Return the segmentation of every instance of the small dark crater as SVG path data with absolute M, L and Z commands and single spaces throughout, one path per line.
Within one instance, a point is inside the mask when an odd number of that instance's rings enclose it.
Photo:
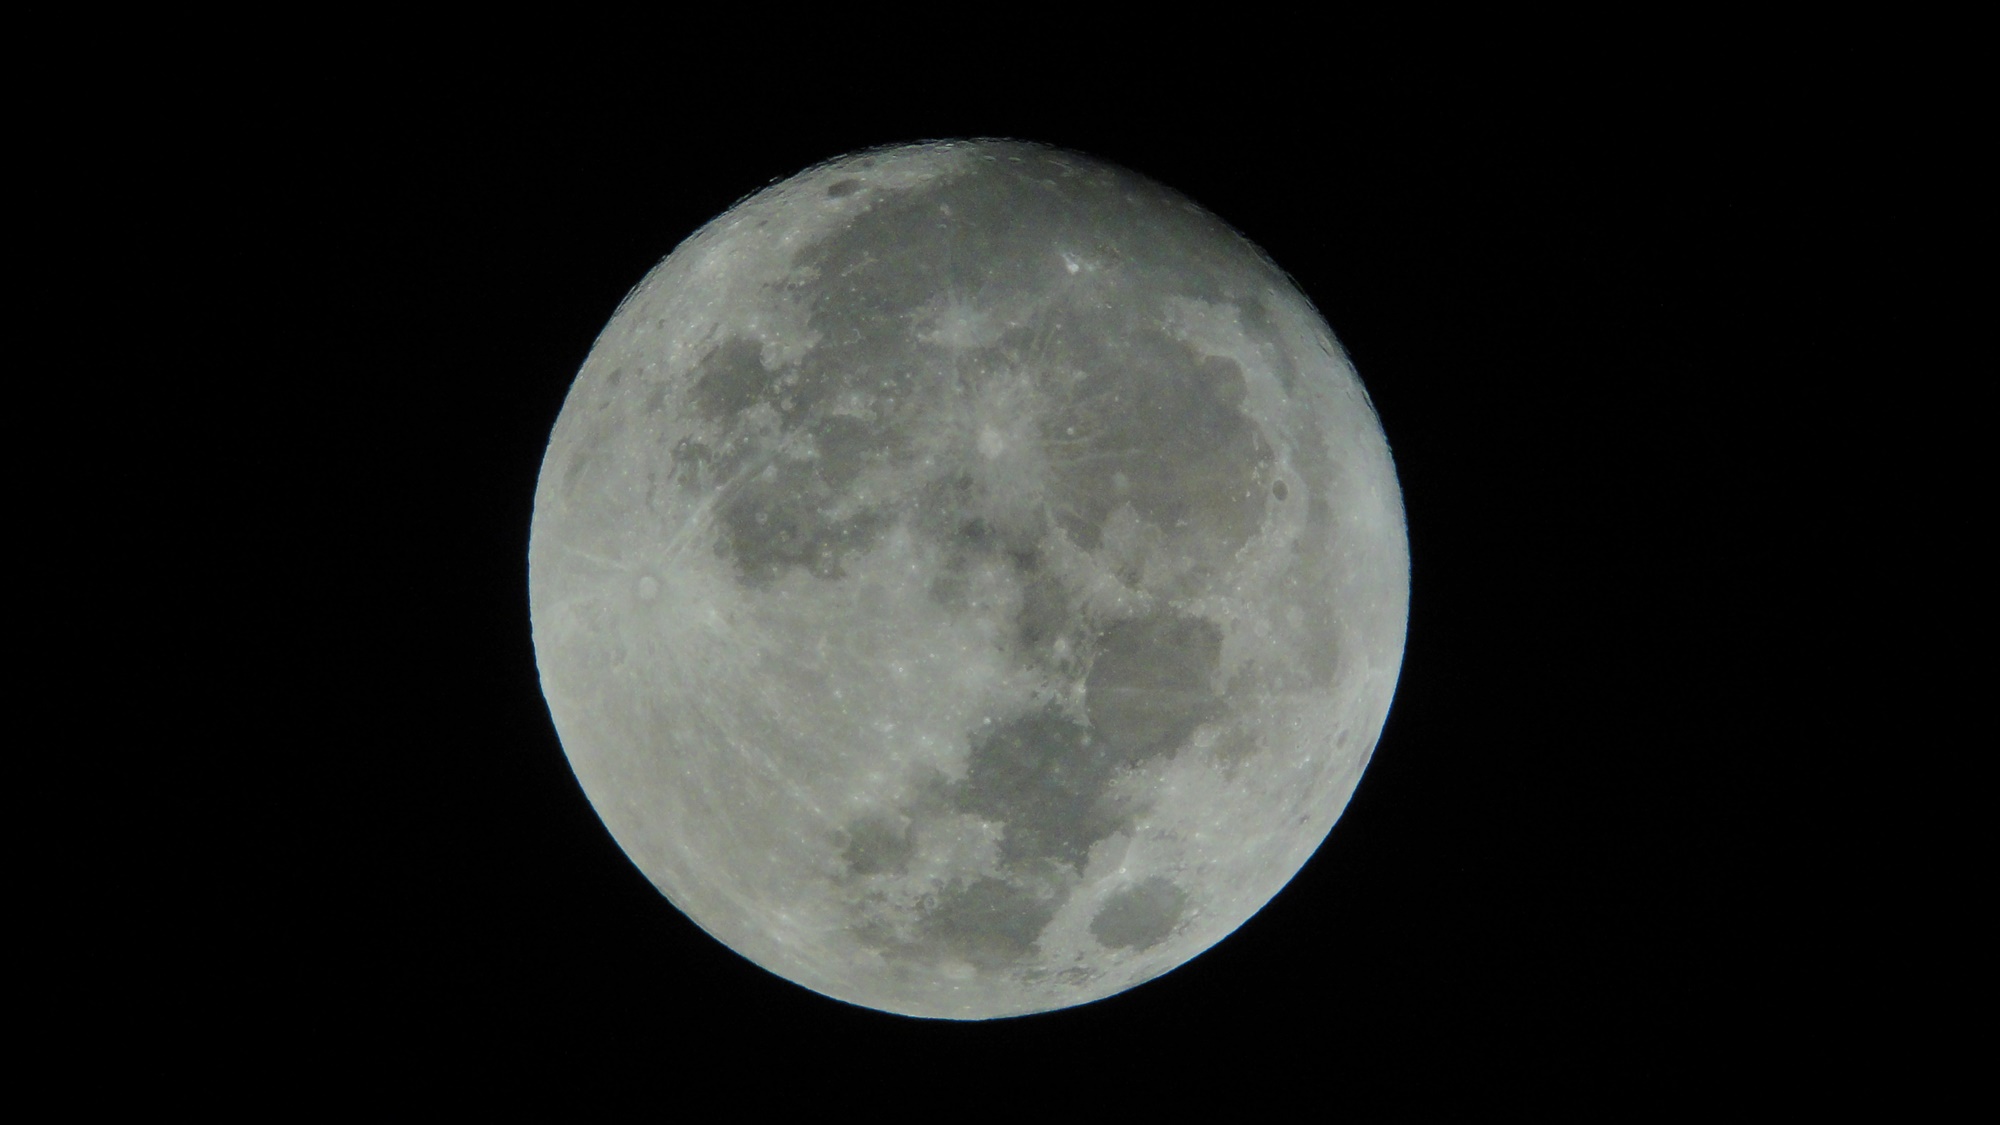
M 1276 500 L 1281 502 L 1287 499 L 1289 489 L 1284 480 L 1273 480 L 1271 487 L 1271 491 L 1273 496 Z
M 847 844 L 842 854 L 850 872 L 856 876 L 901 871 L 913 852 L 913 843 L 908 837 L 907 831 L 881 818 L 869 818 L 854 823 L 847 831 Z
M 607 384 L 612 387 L 616 387 L 623 379 L 625 372 L 623 367 L 616 367 L 606 377 Z
M 826 195 L 831 198 L 843 198 L 854 193 L 861 187 L 860 181 L 853 179 L 844 179 L 829 186 L 826 190 Z
M 1182 917 L 1188 897 L 1184 890 L 1166 878 L 1155 876 L 1115 893 L 1101 907 L 1089 927 L 1093 936 L 1106 947 L 1144 950 L 1159 944 L 1168 938 Z

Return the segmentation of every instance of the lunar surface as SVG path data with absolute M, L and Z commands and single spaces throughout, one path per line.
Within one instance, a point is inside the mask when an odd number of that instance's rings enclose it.
M 979 141 L 908 146 L 839 158 L 749 197 L 687 240 L 633 289 L 598 338 L 554 426 L 535 497 L 530 549 L 530 615 L 543 688 L 566 754 L 593 805 L 634 863 L 703 930 L 766 969 L 832 998 L 912 1016 L 980 1020 L 1099 1000 L 1171 970 L 1230 934 L 1286 884 L 1326 836 L 1354 789 L 1385 721 L 1403 653 L 1409 572 L 1403 509 L 1392 460 L 1370 400 L 1332 333 L 1283 272 L 1226 224 L 1159 184 L 1094 159 L 1025 143 Z

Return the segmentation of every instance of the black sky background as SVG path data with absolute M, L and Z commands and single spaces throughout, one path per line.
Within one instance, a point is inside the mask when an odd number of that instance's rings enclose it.
M 260 704 L 227 733 L 266 756 L 231 808 L 235 842 L 209 880 L 235 916 L 193 997 L 240 1017 L 238 1050 L 307 1070 L 422 1069 L 425 1060 L 534 1058 L 533 1067 L 716 1082 L 746 1053 L 819 1072 L 1149 1074 L 1148 1084 L 1285 1079 L 1525 1099 L 1587 1083 L 1634 1091 L 1699 1090 L 1799 1066 L 1826 1036 L 1823 843 L 1801 832 L 1800 767 L 1839 735 L 1790 707 L 1809 674 L 1781 654 L 1837 641 L 1837 625 L 1801 635 L 1809 588 L 1792 579 L 1828 542 L 1795 431 L 1837 425 L 1807 391 L 1843 379 L 1861 334 L 1845 278 L 1899 237 L 1853 170 L 1893 157 L 1889 113 L 1839 51 L 1772 67 L 1759 57 L 1427 68 L 1423 51 L 1278 80 L 1185 74 L 1063 87 L 1051 81 L 858 82 L 831 64 L 735 109 L 727 66 L 600 82 L 506 66 L 462 82 L 334 73 L 214 129 L 237 211 L 225 252 L 272 330 L 243 360 L 298 368 L 226 455 L 259 466 L 235 531 L 294 561 L 281 620 L 241 611 L 263 645 L 243 662 Z M 978 1026 L 909 1021 L 819 998 L 738 958 L 677 913 L 621 855 L 572 779 L 539 692 L 527 620 L 525 547 L 539 459 L 570 380 L 620 298 L 661 256 L 736 199 L 820 160 L 869 145 L 953 136 L 1016 136 L 1098 154 L 1179 189 L 1248 235 L 1296 278 L 1348 349 L 1381 415 L 1404 487 L 1414 571 L 1408 653 L 1386 730 L 1359 791 L 1318 856 L 1238 934 L 1163 979 L 1084 1008 Z

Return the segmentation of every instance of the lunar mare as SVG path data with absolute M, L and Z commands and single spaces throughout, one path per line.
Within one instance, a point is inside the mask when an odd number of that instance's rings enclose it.
M 598 338 L 554 426 L 535 497 L 530 547 L 530 613 L 541 680 L 564 750 L 593 805 L 634 863 L 701 928 L 767 970 L 842 1001 L 917 1016 L 976 1020 L 1099 1000 L 1178 966 L 1235 930 L 1287 883 L 1325 837 L 1351 795 L 1386 719 L 1403 652 L 1409 565 L 1400 494 L 1385 438 L 1362 385 L 1326 325 L 1280 269 L 1223 223 L 1163 186 L 1091 158 L 1028 144 L 984 141 L 912 145 L 835 159 L 747 198 L 686 241 L 634 288 Z

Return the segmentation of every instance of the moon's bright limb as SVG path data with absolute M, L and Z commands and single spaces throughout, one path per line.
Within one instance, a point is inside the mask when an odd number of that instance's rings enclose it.
M 688 240 L 641 281 L 602 331 L 557 420 L 539 479 L 530 548 L 532 626 L 543 686 L 567 755 L 593 804 L 636 865 L 702 928 L 766 969 L 839 1000 L 912 1015 L 973 1020 L 1091 1002 L 1173 969 L 1233 931 L 1286 884 L 1327 834 L 1357 783 L 1386 717 L 1403 653 L 1409 564 L 1400 493 L 1381 428 L 1353 368 L 1319 316 L 1279 269 L 1221 222 L 1160 185 L 1084 156 L 1013 142 L 910 145 L 837 159 L 749 197 Z

